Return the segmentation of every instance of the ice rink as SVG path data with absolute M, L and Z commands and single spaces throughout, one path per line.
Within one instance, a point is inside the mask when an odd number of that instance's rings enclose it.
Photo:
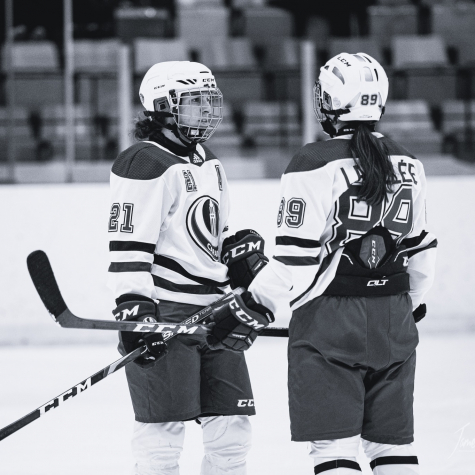
M 87 318 L 108 318 L 114 301 L 105 286 L 108 263 L 106 225 L 109 212 L 107 185 L 0 186 L 2 234 L 0 253 L 0 427 L 7 425 L 58 395 L 118 358 L 115 348 L 115 336 L 107 332 L 61 330 L 50 320 L 29 279 L 25 263 L 26 256 L 35 249 L 44 249 L 49 255 L 65 299 L 74 313 Z M 427 298 L 429 316 L 419 324 L 420 335 L 415 396 L 416 443 L 422 474 L 475 475 L 475 380 L 474 283 L 475 254 L 471 248 L 475 227 L 471 206 L 475 201 L 475 177 L 429 177 L 428 192 L 429 229 L 439 237 L 439 257 L 435 284 Z M 129 475 L 132 464 L 129 444 L 133 416 L 123 369 L 0 443 L 0 475 Z M 278 475 L 309 474 L 313 472 L 305 443 L 290 443 L 286 382 L 286 339 L 260 338 L 247 354 L 258 414 L 253 419 L 254 444 L 249 459 L 249 475 L 272 474 Z M 231 181 L 234 230 L 251 226 L 266 237 L 267 254 L 272 255 L 274 226 L 279 200 L 278 181 Z M 195 422 L 188 422 L 181 474 L 198 474 L 202 454 L 200 428 Z M 363 455 L 359 459 L 364 473 L 372 473 Z

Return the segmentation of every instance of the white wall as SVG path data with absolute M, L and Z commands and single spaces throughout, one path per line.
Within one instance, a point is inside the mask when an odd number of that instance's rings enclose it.
M 114 332 L 65 330 L 53 324 L 37 295 L 27 272 L 26 257 L 33 250 L 44 249 L 50 258 L 65 299 L 72 311 L 80 316 L 88 318 L 109 318 L 114 302 L 105 284 L 108 265 L 108 243 L 107 226 L 109 211 L 107 184 L 74 184 L 70 185 L 21 185 L 0 187 L 0 344 L 84 342 L 115 341 Z M 475 224 L 472 206 L 475 201 L 475 176 L 461 177 L 428 177 L 428 213 L 429 229 L 437 235 L 439 240 L 439 252 L 436 281 L 426 300 L 429 312 L 428 318 L 418 326 L 423 331 L 444 331 L 474 329 L 475 314 L 473 293 L 475 289 L 475 252 L 472 248 Z M 274 244 L 274 229 L 279 201 L 279 182 L 275 180 L 231 181 L 232 201 L 232 229 L 254 228 L 266 238 L 266 254 L 272 256 Z

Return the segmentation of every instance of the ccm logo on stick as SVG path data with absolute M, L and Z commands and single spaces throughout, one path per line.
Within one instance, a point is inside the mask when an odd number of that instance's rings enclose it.
M 88 379 L 68 390 L 62 394 L 39 408 L 37 409 L 40 411 L 40 415 L 43 415 L 51 409 L 58 407 L 61 403 L 67 400 L 68 398 L 76 396 L 79 392 L 83 392 L 91 386 L 91 378 Z
M 372 280 L 368 282 L 367 286 L 383 286 L 388 282 L 387 278 L 386 280 L 382 279 L 383 280 Z
M 254 405 L 254 399 L 239 399 L 237 405 L 239 407 L 253 407 Z

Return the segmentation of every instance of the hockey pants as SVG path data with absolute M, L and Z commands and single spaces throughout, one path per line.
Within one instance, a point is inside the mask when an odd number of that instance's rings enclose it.
M 358 436 L 332 440 L 310 441 L 310 454 L 314 462 L 314 473 L 325 475 L 354 475 L 362 470 L 357 462 L 360 440 L 362 440 L 363 448 L 367 457 L 371 460 L 371 466 L 374 475 L 419 475 L 419 468 L 412 444 L 396 445 L 383 444 L 372 442 L 362 439 Z
M 251 428 L 248 416 L 233 415 L 231 416 L 215 416 L 199 418 L 203 432 L 203 442 L 205 455 L 201 467 L 201 475 L 246 475 L 246 456 L 251 446 Z M 185 424 L 181 421 L 177 422 L 155 423 L 145 423 L 135 422 L 132 443 L 132 451 L 136 462 L 134 475 L 180 475 L 178 462 L 182 451 L 185 434 Z

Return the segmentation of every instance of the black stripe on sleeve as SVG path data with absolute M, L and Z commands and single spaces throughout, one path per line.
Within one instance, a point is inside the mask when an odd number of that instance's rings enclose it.
M 139 251 L 148 253 L 153 254 L 155 250 L 156 245 L 148 243 L 135 241 L 110 241 L 109 246 L 109 251 Z
M 438 242 L 436 239 L 434 240 L 426 246 L 419 248 L 411 250 L 408 250 L 407 253 L 408 257 L 410 258 L 419 253 L 420 252 L 425 251 L 432 248 L 436 248 L 438 244 Z
M 305 239 L 288 236 L 277 236 L 276 239 L 276 245 L 291 245 L 303 248 L 320 248 L 321 246 L 320 242 L 316 240 Z
M 304 256 L 294 257 L 296 256 L 273 256 L 273 260 L 274 259 L 286 265 L 291 266 L 310 266 L 318 264 L 318 260 L 316 257 Z
M 154 264 L 168 269 L 173 271 L 189 279 L 206 286 L 215 287 L 222 287 L 228 285 L 229 281 L 220 282 L 205 278 L 193 275 L 187 271 L 178 263 L 172 259 L 159 255 L 154 254 Z
M 112 262 L 109 267 L 109 272 L 119 273 L 122 272 L 146 272 L 151 273 L 151 264 L 146 262 Z
M 319 474 L 323 472 L 339 468 L 347 468 L 359 471 L 361 472 L 361 468 L 357 462 L 345 459 L 337 459 L 326 462 L 322 463 L 314 467 L 314 474 Z
M 403 464 L 418 464 L 418 460 L 417 456 L 387 456 L 385 457 L 379 457 L 370 462 L 370 467 L 374 470 L 375 467 L 384 465 Z
M 185 284 L 179 284 L 172 282 L 168 280 L 152 274 L 153 281 L 155 286 L 162 288 L 169 291 L 181 293 L 196 294 L 201 295 L 220 294 L 224 294 L 224 291 L 223 291 L 217 287 L 213 287 L 201 285 Z

